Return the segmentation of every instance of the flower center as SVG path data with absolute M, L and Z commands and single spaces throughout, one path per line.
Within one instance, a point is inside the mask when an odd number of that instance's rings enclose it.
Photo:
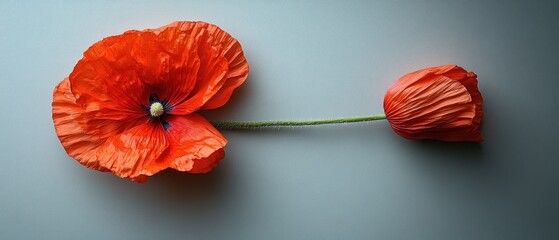
M 157 101 L 155 102 L 153 102 L 150 107 L 150 113 L 152 117 L 158 117 L 162 115 L 163 115 L 164 111 L 164 105 Z

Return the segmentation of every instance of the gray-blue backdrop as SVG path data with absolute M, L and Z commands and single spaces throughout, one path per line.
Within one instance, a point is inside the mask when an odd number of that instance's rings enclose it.
M 329 1 L 193 1 L 3 1 L 0 6 L 0 239 L 559 239 L 559 204 L 558 107 L 559 6 L 541 1 Z M 98 40 L 127 30 L 159 27 L 176 20 L 202 20 L 218 24 L 242 43 L 252 71 L 245 85 L 238 90 L 225 108 L 205 114 L 212 120 L 267 120 L 324 118 L 382 113 L 383 92 L 401 75 L 420 68 L 451 63 L 459 64 L 479 75 L 479 86 L 485 99 L 484 144 L 408 141 L 394 134 L 386 122 L 295 129 L 223 132 L 229 140 L 227 156 L 216 170 L 206 175 L 192 175 L 170 172 L 158 174 L 143 185 L 84 168 L 66 155 L 54 132 L 50 107 L 53 87 L 70 73 L 85 49 Z

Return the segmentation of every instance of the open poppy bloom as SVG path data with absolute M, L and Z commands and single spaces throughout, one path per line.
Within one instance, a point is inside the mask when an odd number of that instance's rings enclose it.
M 239 87 L 248 76 L 249 68 L 239 42 L 217 26 L 203 22 L 176 22 L 158 29 L 132 30 L 116 36 L 108 37 L 96 43 L 84 52 L 84 56 L 77 64 L 71 74 L 54 88 L 52 114 L 56 132 L 67 153 L 86 167 L 101 171 L 109 171 L 120 177 L 142 182 L 155 173 L 168 168 L 194 173 L 209 172 L 224 156 L 224 147 L 228 141 L 206 119 L 196 113 L 197 110 L 218 108 L 227 102 L 235 88 Z
M 384 97 L 384 107 L 386 116 L 393 130 L 402 137 L 410 139 L 432 139 L 446 141 L 468 141 L 479 142 L 483 140 L 479 129 L 483 114 L 482 106 L 483 100 L 477 86 L 477 75 L 472 72 L 468 72 L 455 64 L 424 69 L 410 73 L 402 77 L 391 86 Z

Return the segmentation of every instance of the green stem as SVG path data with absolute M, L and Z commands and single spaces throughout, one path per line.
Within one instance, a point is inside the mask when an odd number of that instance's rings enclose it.
M 289 120 L 281 121 L 260 121 L 248 122 L 226 121 L 217 121 L 211 122 L 216 128 L 223 129 L 250 129 L 259 128 L 274 127 L 297 126 L 322 125 L 327 124 L 339 124 L 344 123 L 365 122 L 369 121 L 382 120 L 386 119 L 386 114 L 380 114 L 378 115 L 369 116 L 361 117 L 357 117 L 341 118 L 321 120 L 311 120 L 293 121 Z

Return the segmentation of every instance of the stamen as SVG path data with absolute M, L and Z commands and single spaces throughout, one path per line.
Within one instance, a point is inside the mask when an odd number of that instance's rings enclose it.
M 150 113 L 152 117 L 158 117 L 164 114 L 164 110 L 165 112 L 164 107 L 160 102 L 156 101 L 157 102 L 152 103 L 150 107 Z

